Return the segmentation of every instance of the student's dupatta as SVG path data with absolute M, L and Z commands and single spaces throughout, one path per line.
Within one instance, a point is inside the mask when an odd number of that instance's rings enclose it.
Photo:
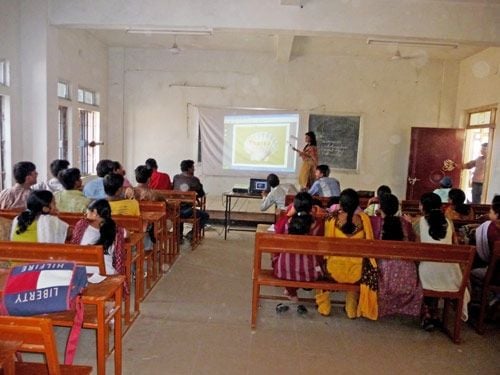
M 357 310 L 357 317 L 364 317 L 373 320 L 378 320 L 378 302 L 377 298 L 378 282 L 378 269 L 376 261 L 374 258 L 364 259 L 362 276 L 360 282 L 360 293 Z M 361 212 L 359 215 L 362 221 L 365 234 L 365 239 L 372 240 L 374 237 L 369 216 Z

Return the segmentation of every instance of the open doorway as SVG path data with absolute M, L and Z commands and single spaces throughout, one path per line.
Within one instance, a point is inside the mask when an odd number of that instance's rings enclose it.
M 469 169 L 463 169 L 461 179 L 461 189 L 465 192 L 468 201 L 473 203 L 473 185 L 477 185 L 479 180 L 482 185 L 482 191 L 480 203 L 485 203 L 488 189 L 488 181 L 491 150 L 492 143 L 495 126 L 496 108 L 489 107 L 475 110 L 469 112 L 467 118 L 465 144 L 463 158 L 465 163 L 475 160 L 481 157 L 484 143 L 489 145 L 484 166 L 484 173 L 474 166 Z

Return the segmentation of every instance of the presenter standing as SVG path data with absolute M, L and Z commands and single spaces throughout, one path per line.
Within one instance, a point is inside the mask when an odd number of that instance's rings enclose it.
M 315 171 L 318 164 L 318 154 L 316 136 L 314 132 L 310 131 L 305 134 L 305 140 L 306 144 L 301 152 L 293 146 L 293 150 L 299 153 L 299 154 L 302 159 L 302 163 L 301 168 L 299 174 L 299 184 L 301 188 L 307 190 L 311 187 L 315 180 Z

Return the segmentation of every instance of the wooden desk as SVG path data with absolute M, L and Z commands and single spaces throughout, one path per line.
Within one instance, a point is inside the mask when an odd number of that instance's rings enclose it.
M 109 276 L 99 284 L 89 284 L 82 296 L 82 300 L 84 304 L 84 318 L 83 327 L 97 330 L 96 344 L 97 374 L 102 375 L 106 373 L 106 359 L 114 350 L 114 356 L 115 374 L 121 374 L 122 370 L 122 328 L 121 311 L 123 284 L 125 281 L 125 277 L 121 275 Z M 73 323 L 74 312 L 68 311 L 47 314 L 41 315 L 52 319 L 53 325 L 58 326 L 71 327 Z M 2 297 L 5 284 L 9 270 L 4 269 L 0 269 L 0 300 Z M 110 322 L 114 319 L 114 346 L 112 350 L 109 350 L 109 342 L 108 335 Z M 108 305 L 107 301 L 113 301 L 112 306 Z
M 22 345 L 22 341 L 4 341 L 0 343 L 0 367 L 3 371 L 3 375 L 15 375 L 15 360 L 14 362 L 15 353 L 20 349 Z
M 149 224 L 153 224 L 154 230 L 154 236 L 157 241 L 153 244 L 152 255 L 152 264 L 151 269 L 146 272 L 152 272 L 152 276 L 153 286 L 158 281 L 162 274 L 163 268 L 163 264 L 166 263 L 166 211 L 162 212 L 148 211 L 150 212 L 141 212 L 141 216 L 146 226 Z
M 231 219 L 231 215 L 232 207 L 231 205 L 232 199 L 257 199 L 261 200 L 263 196 L 259 195 L 254 195 L 246 193 L 235 193 L 229 192 L 231 193 L 224 193 L 225 202 L 224 225 L 224 239 L 227 240 L 227 234 L 230 230 L 237 231 L 255 231 L 255 229 L 244 228 L 240 228 L 236 229 L 236 228 L 231 229 L 230 225 Z

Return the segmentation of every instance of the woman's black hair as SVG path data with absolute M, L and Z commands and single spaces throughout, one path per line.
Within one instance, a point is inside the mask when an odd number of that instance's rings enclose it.
M 385 193 L 380 196 L 380 210 L 385 214 L 384 221 L 382 228 L 382 240 L 393 240 L 400 241 L 404 239 L 404 234 L 402 224 L 400 218 L 395 216 L 399 209 L 399 203 L 398 198 L 394 195 L 389 193 Z
M 90 203 L 87 209 L 91 211 L 96 210 L 97 214 L 102 220 L 99 230 L 100 234 L 99 240 L 96 243 L 96 245 L 102 245 L 104 249 L 104 253 L 108 255 L 108 250 L 113 244 L 115 240 L 116 232 L 116 224 L 111 216 L 111 208 L 108 201 L 104 199 L 100 199 Z
M 311 195 L 309 193 L 305 192 L 298 192 L 295 197 L 293 205 L 297 213 L 302 212 L 310 213 L 312 209 L 313 203 L 313 199 Z
M 20 214 L 17 218 L 17 227 L 16 234 L 20 234 L 26 231 L 29 226 L 42 214 L 48 214 L 50 210 L 50 205 L 54 197 L 50 191 L 46 190 L 33 190 L 30 194 L 27 200 L 27 209 Z M 44 212 L 44 207 L 46 209 Z
M 466 196 L 464 192 L 460 189 L 456 188 L 453 188 L 449 191 L 448 196 L 455 211 L 461 215 L 469 215 L 471 208 L 470 206 L 464 203 L 466 198 Z
M 353 221 L 354 212 L 358 208 L 359 204 L 359 197 L 356 191 L 350 188 L 349 188 L 342 191 L 340 195 L 339 203 L 341 208 L 347 215 L 347 219 L 345 224 L 341 227 L 342 233 L 349 235 L 355 233 L 356 227 Z
M 448 223 L 441 209 L 441 198 L 435 193 L 430 192 L 422 194 L 420 201 L 422 205 L 422 209 L 426 220 L 429 226 L 429 234 L 433 240 L 438 241 L 445 238 L 447 230 Z
M 313 222 L 313 218 L 311 214 L 301 211 L 294 215 L 290 220 L 288 224 L 288 234 L 304 235 L 309 234 L 311 226 Z
M 309 145 L 316 146 L 317 144 L 316 136 L 314 132 L 312 131 L 310 131 L 304 134 L 309 137 L 310 138 Z
M 391 194 L 392 192 L 389 186 L 385 185 L 382 185 L 377 188 L 376 196 L 380 198 L 383 194 Z
M 313 198 L 309 193 L 305 192 L 301 192 L 295 195 L 293 204 L 296 212 L 292 217 L 288 225 L 288 233 L 301 235 L 310 233 L 309 232 L 312 224 L 314 220 L 311 214 L 313 203 Z

